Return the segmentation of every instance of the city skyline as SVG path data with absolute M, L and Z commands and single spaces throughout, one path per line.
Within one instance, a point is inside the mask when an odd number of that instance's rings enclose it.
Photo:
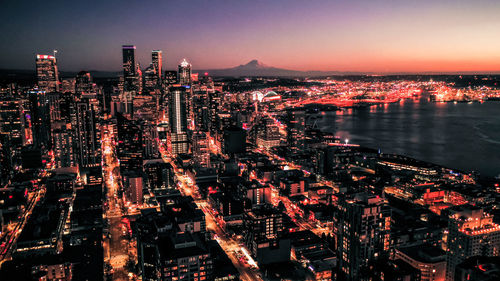
M 500 280 L 500 76 L 499 1 L 429 0 L 331 0 L 249 0 L 79 1 L 21 1 L 2 4 L 0 33 L 8 40 L 0 48 L 0 280 L 89 281 L 273 281 L 277 280 L 318 281 L 487 281 Z
M 220 69 L 234 67 L 256 58 L 274 67 L 304 71 L 368 72 L 372 73 L 467 72 L 500 73 L 500 41 L 496 35 L 500 22 L 497 16 L 500 6 L 497 1 L 447 1 L 357 1 L 351 4 L 344 1 L 314 1 L 306 5 L 299 1 L 243 1 L 235 3 L 225 1 L 151 2 L 141 4 L 126 1 L 99 3 L 88 1 L 84 3 L 66 3 L 52 1 L 48 3 L 7 3 L 0 13 L 5 22 L 0 31 L 12 42 L 0 47 L 0 65 L 5 69 L 33 69 L 32 57 L 37 54 L 51 54 L 53 49 L 59 49 L 60 69 L 67 71 L 89 70 L 118 71 L 121 61 L 118 51 L 121 45 L 132 44 L 137 45 L 137 59 L 143 69 L 149 65 L 152 50 L 163 50 L 164 69 L 173 69 L 186 57 L 196 69 Z M 59 16 L 44 17 L 53 13 Z

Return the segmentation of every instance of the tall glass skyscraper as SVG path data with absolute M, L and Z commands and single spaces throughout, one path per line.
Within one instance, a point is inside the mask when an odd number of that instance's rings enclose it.
M 134 86 L 134 82 L 136 75 L 135 52 L 136 47 L 133 45 L 123 45 L 122 47 L 123 59 L 123 65 L 124 85 L 124 89 L 127 90 L 132 90 Z
M 75 87 L 76 89 L 76 93 L 80 95 L 84 93 L 89 93 L 93 92 L 93 81 L 91 76 L 89 72 L 87 71 L 81 71 L 77 74 L 76 79 Z
M 184 60 L 179 64 L 178 69 L 178 79 L 177 79 L 180 85 L 185 86 L 191 85 L 191 65 L 186 59 L 182 59 Z
M 36 64 L 37 74 L 38 86 L 41 91 L 50 92 L 59 92 L 59 81 L 57 65 L 55 56 L 47 55 L 39 55 L 39 53 L 36 57 Z
M 170 90 L 169 105 L 169 113 L 170 137 L 171 141 L 170 142 L 171 150 L 174 155 L 181 153 L 187 153 L 189 149 L 189 143 L 187 135 L 187 118 L 186 95 L 186 87 L 175 87 Z
M 71 113 L 71 126 L 74 131 L 73 141 L 75 145 L 75 150 L 77 154 L 77 162 L 80 167 L 94 167 L 100 165 L 101 161 L 100 132 L 96 126 L 97 122 L 97 105 L 95 100 L 85 98 L 72 104 Z
M 339 197 L 338 204 L 338 212 L 336 216 L 338 226 L 336 232 L 340 274 L 343 280 L 365 280 L 370 272 L 370 267 L 374 261 L 387 255 L 390 249 L 390 233 L 391 211 L 390 207 L 384 199 L 376 195 L 365 193 L 357 193 L 355 194 L 343 195 Z
M 156 72 L 158 79 L 158 84 L 161 85 L 162 81 L 162 72 L 163 74 L 162 67 L 162 51 L 160 50 L 153 50 L 152 53 L 152 64 Z

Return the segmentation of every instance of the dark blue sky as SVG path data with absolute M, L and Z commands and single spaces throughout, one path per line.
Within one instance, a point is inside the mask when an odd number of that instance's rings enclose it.
M 363 0 L 357 1 L 307 0 L 142 0 L 61 1 L 57 0 L 38 1 L 2 0 L 0 7 L 0 34 L 2 41 L 0 48 L 0 68 L 33 69 L 35 53 L 50 53 L 57 48 L 60 69 L 74 71 L 83 69 L 98 70 L 118 70 L 121 66 L 121 44 L 133 44 L 137 46 L 137 58 L 143 68 L 150 64 L 150 50 L 163 49 L 167 68 L 173 68 L 185 56 L 196 68 L 218 68 L 231 67 L 255 59 L 277 67 L 306 70 L 421 71 L 500 70 L 500 1 L 488 0 L 469 1 L 463 0 Z

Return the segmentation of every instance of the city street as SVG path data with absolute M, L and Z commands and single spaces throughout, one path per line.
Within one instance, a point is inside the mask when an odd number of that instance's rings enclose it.
M 248 252 L 244 247 L 239 245 L 237 241 L 226 235 L 222 228 L 218 225 L 213 216 L 208 210 L 208 202 L 201 200 L 195 200 L 196 204 L 205 214 L 207 230 L 213 231 L 217 236 L 216 240 L 238 270 L 240 273 L 240 279 L 245 281 L 262 280 L 256 264 L 248 254 Z M 173 161 L 170 161 L 171 158 L 167 156 L 165 150 L 161 149 L 162 154 L 164 161 L 169 162 L 173 166 L 175 174 L 179 182 L 178 188 L 183 195 L 190 196 L 194 198 L 199 198 L 199 195 L 197 195 L 196 190 L 192 182 L 186 175 L 182 174 Z M 238 256 L 239 255 L 244 255 L 247 262 L 242 262 Z
M 7 260 L 11 258 L 11 255 L 14 249 L 14 244 L 15 246 L 18 239 L 32 212 L 39 200 L 44 196 L 45 192 L 45 188 L 43 187 L 36 190 L 36 191 L 29 195 L 31 199 L 29 201 L 28 206 L 24 212 L 19 218 L 19 221 L 15 225 L 12 231 L 6 234 L 5 240 L 7 244 L 0 246 L 0 266 Z M 46 172 L 42 173 L 45 177 Z
M 211 212 L 208 209 L 208 202 L 199 200 L 197 204 L 203 211 L 205 213 L 207 230 L 213 231 L 217 236 L 216 240 L 228 256 L 240 273 L 240 278 L 243 280 L 262 280 L 256 264 L 248 253 L 246 249 L 238 243 L 238 241 L 234 239 L 227 235 L 224 231 L 217 223 Z M 246 262 L 242 262 L 238 255 L 243 255 Z
M 129 275 L 126 266 L 129 259 L 130 233 L 128 219 L 124 217 L 121 209 L 122 203 L 121 198 L 117 196 L 120 185 L 120 175 L 117 168 L 119 165 L 116 157 L 115 148 L 112 135 L 103 136 L 103 161 L 105 161 L 104 172 L 107 189 L 107 198 L 106 202 L 108 206 L 106 213 L 106 217 L 109 225 L 109 234 L 104 243 L 105 261 L 111 265 L 112 280 L 122 281 L 133 279 L 133 275 Z

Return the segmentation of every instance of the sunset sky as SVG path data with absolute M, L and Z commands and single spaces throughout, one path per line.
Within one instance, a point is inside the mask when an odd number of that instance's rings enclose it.
M 243 64 L 254 58 L 274 67 L 301 70 L 325 70 L 383 72 L 412 72 L 435 71 L 439 72 L 478 71 L 500 72 L 500 0 L 413 0 L 373 0 L 353 1 L 315 0 L 153 0 L 47 1 L 3 0 L 0 5 L 0 34 L 2 41 L 0 48 L 0 69 L 34 69 L 35 54 L 49 54 L 57 48 L 60 69 L 64 71 L 93 70 L 119 70 L 121 66 L 121 44 L 133 44 L 137 46 L 136 55 L 143 68 L 149 66 L 151 49 L 162 49 L 164 54 L 166 69 L 173 69 L 184 56 L 192 63 L 194 69 L 225 68 Z

